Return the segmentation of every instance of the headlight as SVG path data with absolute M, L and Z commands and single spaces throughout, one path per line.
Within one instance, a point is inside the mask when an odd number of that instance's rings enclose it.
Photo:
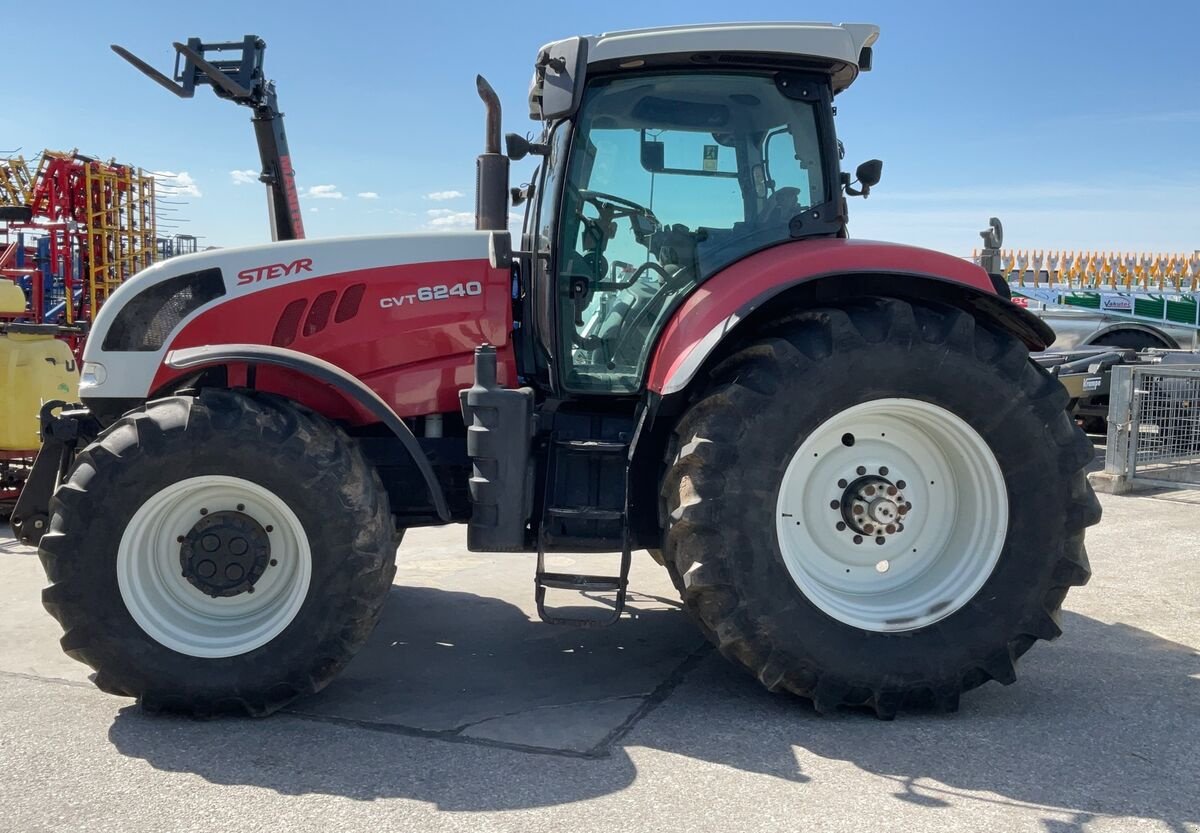
M 89 361 L 83 363 L 80 380 L 80 387 L 91 387 L 100 385 L 105 382 L 107 375 L 105 367 L 101 364 Z

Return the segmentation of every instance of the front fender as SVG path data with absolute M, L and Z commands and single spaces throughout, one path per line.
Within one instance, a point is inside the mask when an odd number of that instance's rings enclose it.
M 425 481 L 437 513 L 443 521 L 449 522 L 451 518 L 445 496 L 429 462 L 411 430 L 379 395 L 355 377 L 335 365 L 307 354 L 279 347 L 250 344 L 225 344 L 175 350 L 166 354 L 165 365 L 176 370 L 194 370 L 233 363 L 252 365 L 272 365 L 298 372 L 322 384 L 330 385 L 355 402 L 389 428 L 401 442 L 410 455 Z
M 1054 339 L 1053 330 L 1035 316 L 998 294 L 989 275 L 973 263 L 939 252 L 902 245 L 842 239 L 823 239 L 788 243 L 751 255 L 709 278 L 675 311 L 655 346 L 647 378 L 647 388 L 663 396 L 683 391 L 720 344 L 746 322 L 778 308 L 781 314 L 807 305 L 835 303 L 849 298 L 876 295 L 934 300 L 958 306 L 1014 334 L 1032 350 L 1044 350 Z

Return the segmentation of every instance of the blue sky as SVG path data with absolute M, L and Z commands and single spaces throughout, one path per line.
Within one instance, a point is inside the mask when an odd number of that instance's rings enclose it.
M 861 2 L 810 4 L 765 0 L 750 6 L 710 2 L 512 4 L 508 3 L 282 2 L 275 1 L 157 5 L 110 0 L 99 15 L 94 2 L 59 1 L 53 17 L 87 22 L 47 34 L 34 10 L 23 17 L 28 36 L 5 40 L 8 76 L 0 118 L 0 150 L 69 149 L 187 175 L 191 183 L 180 230 L 202 235 L 206 244 L 235 245 L 269 240 L 263 191 L 259 183 L 236 184 L 238 170 L 257 174 L 257 157 L 247 112 L 202 91 L 192 102 L 174 99 L 110 53 L 108 43 L 119 42 L 161 68 L 170 68 L 172 39 L 235 39 L 252 31 L 267 40 L 267 71 L 278 83 L 310 237 L 452 228 L 472 211 L 475 155 L 481 150 L 484 117 L 472 83 L 476 71 L 491 79 L 506 107 L 505 130 L 529 131 L 524 99 L 535 51 L 543 43 L 563 36 L 635 27 L 744 18 L 862 21 L 881 25 L 874 68 L 839 98 L 838 132 L 847 147 L 846 167 L 875 156 L 885 161 L 883 180 L 867 201 L 851 200 L 851 233 L 970 254 L 989 214 L 1004 219 L 1007 245 L 1022 248 L 1188 251 L 1200 248 L 1200 74 L 1193 41 L 1200 24 L 1200 3 L 1176 1 L 1147 7 L 1114 2 L 1011 2 L 1001 3 Z M 533 167 L 525 162 L 513 172 L 517 182 Z

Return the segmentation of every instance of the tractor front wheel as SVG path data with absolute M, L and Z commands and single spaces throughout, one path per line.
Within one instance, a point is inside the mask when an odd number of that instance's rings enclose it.
M 51 584 L 43 593 L 44 605 L 64 627 L 63 650 L 95 669 L 95 685 L 110 693 L 136 697 L 145 707 L 200 714 L 234 711 L 261 716 L 324 686 L 359 649 L 377 622 L 395 571 L 393 525 L 386 495 L 377 475 L 348 435 L 322 418 L 279 398 L 207 389 L 198 396 L 157 400 L 120 419 L 82 452 L 53 499 L 49 530 L 40 541 L 40 555 Z
M 960 693 L 991 679 L 1013 682 L 1015 660 L 1037 640 L 1057 637 L 1059 609 L 1068 588 L 1089 579 L 1082 529 L 1099 520 L 1099 508 L 1084 475 L 1092 447 L 1067 414 L 1065 389 L 1030 361 L 1023 344 L 956 309 L 876 297 L 842 307 L 808 311 L 773 326 L 714 370 L 709 388 L 682 418 L 676 430 L 674 459 L 664 482 L 665 560 L 689 610 L 725 656 L 746 667 L 767 687 L 810 697 L 822 712 L 843 705 L 864 706 L 887 718 L 904 706 L 956 707 Z

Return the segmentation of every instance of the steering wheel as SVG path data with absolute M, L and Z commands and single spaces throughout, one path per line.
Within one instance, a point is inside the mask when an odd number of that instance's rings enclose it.
M 603 192 L 578 188 L 578 195 L 583 202 L 592 202 L 600 212 L 603 219 L 608 220 L 623 216 L 642 215 L 653 221 L 656 227 L 661 225 L 651 210 L 631 200 Z
M 655 263 L 654 265 L 664 277 L 663 281 L 651 298 L 646 301 L 630 316 L 620 323 L 620 329 L 609 355 L 607 365 L 610 370 L 615 368 L 615 362 L 629 340 L 637 335 L 637 329 L 652 310 L 657 315 L 660 311 L 656 309 L 662 299 L 690 283 L 692 279 L 691 271 L 686 268 L 680 269 L 673 277 Z

